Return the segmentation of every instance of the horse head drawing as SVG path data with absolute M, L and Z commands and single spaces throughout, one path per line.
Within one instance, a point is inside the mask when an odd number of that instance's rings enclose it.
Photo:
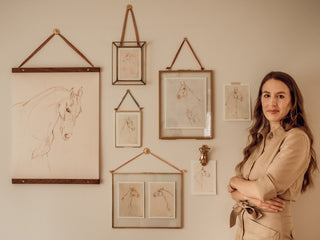
M 22 127 L 24 142 L 30 149 L 31 160 L 33 159 L 46 157 L 50 152 L 55 139 L 56 135 L 60 135 L 62 140 L 67 141 L 72 137 L 77 118 L 78 118 L 82 111 L 81 102 L 83 91 L 83 87 L 80 87 L 76 92 L 73 88 L 69 89 L 62 87 L 51 87 L 22 102 L 15 104 L 14 108 L 20 112 L 20 116 Z
M 81 98 L 83 93 L 83 89 L 84 88 L 80 87 L 77 93 L 75 93 L 73 87 L 70 91 L 69 97 L 61 101 L 58 105 L 58 111 L 60 122 L 60 129 L 61 137 L 65 140 L 69 140 L 71 137 L 73 133 L 73 129 L 75 125 L 76 121 L 82 110 L 81 105 Z

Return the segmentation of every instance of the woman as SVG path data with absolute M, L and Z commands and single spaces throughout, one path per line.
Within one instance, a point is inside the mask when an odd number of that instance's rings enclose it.
M 315 153 L 313 149 L 313 137 L 305 118 L 302 95 L 293 78 L 284 72 L 271 72 L 262 80 L 254 111 L 254 122 L 250 130 L 249 143 L 243 152 L 244 156 L 243 161 L 236 166 L 236 176 L 230 179 L 228 190 L 231 194 L 233 199 L 237 202 L 233 209 L 230 220 L 230 226 L 234 226 L 237 215 L 239 220 L 236 236 L 236 240 L 244 239 L 249 240 L 275 239 L 280 240 L 294 239 L 290 203 L 298 198 L 300 194 L 312 185 L 312 174 L 317 168 Z

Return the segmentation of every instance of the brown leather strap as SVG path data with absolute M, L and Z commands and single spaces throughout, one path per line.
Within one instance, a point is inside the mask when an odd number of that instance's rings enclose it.
M 47 38 L 33 53 L 32 51 L 32 54 L 20 64 L 18 68 L 20 68 L 30 59 L 40 50 L 56 35 L 54 34 L 53 34 Z
M 144 109 L 142 108 L 144 107 L 140 107 L 139 103 L 137 101 L 131 93 L 129 89 L 127 89 L 126 93 L 123 97 L 120 103 L 117 108 L 114 109 L 117 111 L 119 109 L 124 100 L 128 94 L 129 94 L 139 109 L 140 110 Z
M 122 44 L 124 41 L 126 26 L 129 12 L 131 12 L 131 14 L 133 22 L 136 38 L 137 44 L 140 45 L 140 43 L 138 31 L 136 22 L 133 10 L 132 9 L 132 5 L 127 5 L 127 8 L 124 21 L 120 43 L 122 46 Z
M 73 45 L 61 34 L 60 33 L 58 29 L 55 29 L 53 34 L 48 37 L 35 51 L 20 64 L 18 68 L 20 68 L 28 61 L 38 52 L 56 35 L 59 35 L 67 44 L 69 46 L 85 60 L 91 67 L 95 67 L 94 66 L 79 50 Z
M 131 162 L 139 157 L 144 154 L 150 154 L 156 158 L 160 160 L 171 167 L 175 169 L 181 173 L 185 173 L 187 171 L 184 169 L 180 169 L 174 165 L 167 161 L 161 158 L 155 154 L 151 152 L 149 148 L 145 148 L 141 153 L 132 158 L 115 169 L 114 170 L 110 170 L 110 173 L 114 173 L 121 168 Z
M 184 45 L 184 44 L 186 41 L 191 50 L 195 58 L 199 64 L 202 71 L 203 69 L 204 71 L 204 67 L 201 64 L 198 58 L 190 44 L 187 38 L 184 38 L 184 39 L 179 48 L 173 60 L 172 64 L 168 67 L 166 68 L 170 70 L 171 70 L 181 50 L 183 45 Z

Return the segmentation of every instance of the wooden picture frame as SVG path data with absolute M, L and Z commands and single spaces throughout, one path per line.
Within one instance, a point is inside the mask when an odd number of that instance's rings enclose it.
M 12 183 L 37 183 L 96 184 L 100 183 L 99 172 L 99 134 L 100 68 L 91 67 L 87 68 L 13 68 L 13 86 L 12 129 L 13 166 Z
M 212 78 L 213 72 L 210 70 L 171 70 L 167 71 L 159 71 L 159 139 L 213 139 L 213 82 Z
M 146 60 L 146 41 L 140 41 L 138 42 L 134 41 L 126 41 L 122 42 L 112 42 L 112 85 L 145 85 L 146 83 L 145 76 L 146 78 L 145 58 Z
M 142 173 L 112 173 L 112 227 L 115 228 L 183 228 L 183 173 L 156 173 L 144 172 Z M 119 189 L 120 184 L 126 184 L 128 189 Z M 119 212 L 127 212 L 127 216 L 123 215 L 119 215 Z M 136 189 L 135 186 L 140 186 L 140 190 Z M 141 203 L 145 204 L 141 210 Z M 129 197 L 123 197 L 124 195 Z
M 137 111 L 124 111 L 116 110 L 115 115 L 115 146 L 118 147 L 141 147 L 142 145 L 142 112 L 141 110 Z

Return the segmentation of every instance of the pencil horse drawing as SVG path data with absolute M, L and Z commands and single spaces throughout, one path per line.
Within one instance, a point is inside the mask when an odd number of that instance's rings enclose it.
M 68 141 L 72 136 L 76 121 L 82 111 L 81 104 L 81 98 L 83 93 L 83 89 L 81 86 L 76 92 L 73 88 L 69 89 L 62 87 L 51 87 L 22 102 L 20 102 L 14 105 L 15 114 L 20 114 L 13 116 L 18 117 L 21 123 L 19 136 L 23 138 L 24 144 L 30 146 L 28 158 L 31 160 L 36 159 L 42 159 L 48 156 L 52 148 L 52 146 L 57 136 L 60 136 L 63 141 Z

